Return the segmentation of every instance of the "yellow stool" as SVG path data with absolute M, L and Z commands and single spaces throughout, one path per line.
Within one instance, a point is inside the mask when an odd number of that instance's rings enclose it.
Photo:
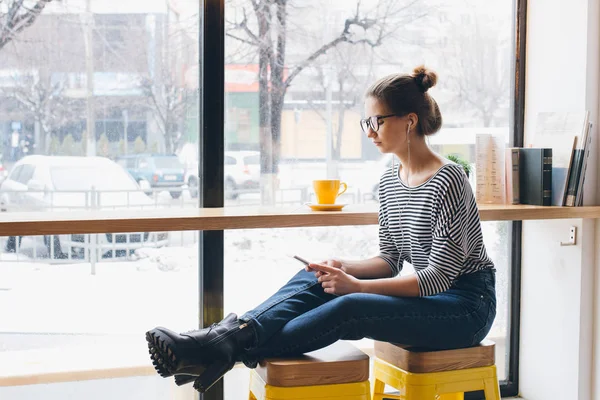
M 464 400 L 464 392 L 484 390 L 486 400 L 500 400 L 500 395 L 495 363 L 494 343 L 485 339 L 479 346 L 462 349 L 438 351 L 434 351 L 375 341 L 374 379 L 373 400 L 392 399 L 419 400 Z M 400 395 L 384 394 L 384 389 L 386 384 L 398 390 Z
M 349 343 L 338 341 L 330 346 L 295 358 L 288 358 L 268 359 L 260 363 L 258 367 L 251 371 L 249 400 L 307 400 L 311 399 L 328 400 L 370 400 L 369 365 L 369 357 Z

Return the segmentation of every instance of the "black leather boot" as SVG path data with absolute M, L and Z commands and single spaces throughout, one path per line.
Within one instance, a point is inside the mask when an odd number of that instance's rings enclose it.
M 153 363 L 157 372 L 165 378 L 176 374 L 185 376 L 176 379 L 182 384 L 191 382 L 191 377 L 195 378 L 195 387 L 199 390 L 206 390 L 234 365 L 239 353 L 254 342 L 254 332 L 246 323 L 238 320 L 236 314 L 230 314 L 222 321 L 207 328 L 179 334 L 163 327 L 158 327 L 146 333 L 146 338 Z
M 175 373 L 174 378 L 175 384 L 178 386 L 182 386 L 190 383 L 195 381 L 199 374 L 187 373 Z M 237 314 L 231 313 L 222 320 L 219 324 L 230 323 L 234 323 L 237 319 Z M 187 332 L 187 334 L 196 332 L 202 330 L 195 330 L 193 331 Z M 199 373 L 203 372 L 203 370 Z
M 200 374 L 195 374 L 191 373 L 187 374 L 183 374 L 176 373 L 174 377 L 175 384 L 178 386 L 182 386 L 189 383 L 194 382 L 199 375 Z M 231 313 L 222 320 L 219 324 L 230 323 L 234 323 L 237 319 L 237 314 Z M 187 333 L 191 333 L 198 332 L 195 330 Z

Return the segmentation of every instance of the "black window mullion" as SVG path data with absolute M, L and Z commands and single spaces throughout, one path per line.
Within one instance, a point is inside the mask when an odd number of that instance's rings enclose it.
M 522 221 L 513 221 L 511 232 L 511 254 L 509 298 L 509 337 L 508 374 L 507 379 L 502 386 L 502 396 L 518 396 L 519 388 L 518 380 L 519 374 L 519 360 L 521 293 Z M 515 0 L 515 19 L 514 40 L 515 46 L 513 63 L 514 69 L 512 87 L 515 93 L 512 97 L 510 118 L 513 130 L 512 147 L 522 147 L 524 140 L 525 96 L 526 47 L 527 0 Z
M 199 206 L 205 208 L 216 208 L 224 206 L 224 78 L 225 71 L 224 58 L 224 0 L 205 0 L 201 3 L 200 56 L 199 64 L 200 100 L 199 125 L 201 130 L 199 144 Z M 223 295 L 224 289 L 224 231 L 201 231 L 199 237 L 199 326 L 204 327 L 223 319 L 224 305 Z M 201 399 L 220 400 L 224 398 L 223 380 L 219 380 L 207 393 L 200 396 Z

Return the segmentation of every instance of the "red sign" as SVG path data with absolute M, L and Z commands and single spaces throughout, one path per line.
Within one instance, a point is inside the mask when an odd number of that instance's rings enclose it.
M 225 66 L 225 92 L 258 92 L 259 87 L 258 76 L 259 68 L 257 64 L 246 65 L 242 64 L 230 64 Z M 186 70 L 185 75 L 186 87 L 198 87 L 198 65 L 190 67 Z M 287 78 L 288 72 L 287 67 L 284 71 L 284 79 Z

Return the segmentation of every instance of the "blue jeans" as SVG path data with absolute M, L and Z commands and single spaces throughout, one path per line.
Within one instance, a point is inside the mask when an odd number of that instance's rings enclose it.
M 248 322 L 255 331 L 255 343 L 240 357 L 247 366 L 255 366 L 257 361 L 267 357 L 290 356 L 298 355 L 325 347 L 339 340 L 358 340 L 364 338 L 436 349 L 446 349 L 468 347 L 476 344 L 485 338 L 491 327 L 496 314 L 495 272 L 490 269 L 459 277 L 446 292 L 426 297 L 397 297 L 373 294 L 357 293 L 338 296 L 325 293 L 313 273 L 301 270 L 277 292 L 259 306 L 239 318 Z

